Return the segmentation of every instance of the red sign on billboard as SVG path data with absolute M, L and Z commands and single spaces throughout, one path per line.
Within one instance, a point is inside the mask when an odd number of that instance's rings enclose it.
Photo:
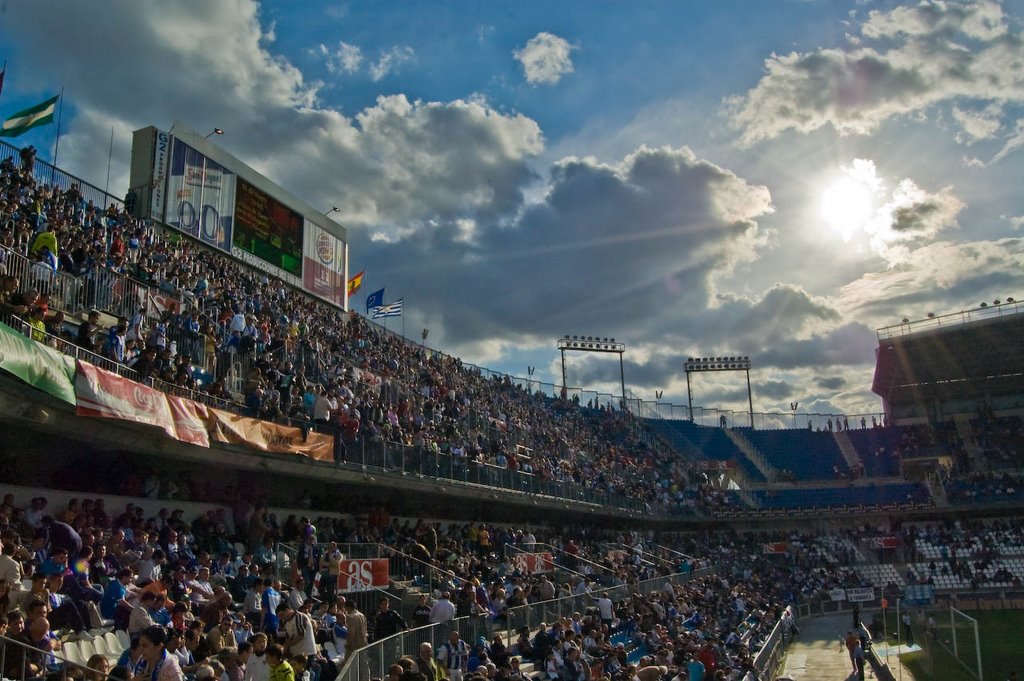
M 524 574 L 533 574 L 543 572 L 551 572 L 554 568 L 553 558 L 551 552 L 541 552 L 539 553 L 519 553 L 515 555 L 515 569 Z
M 343 593 L 364 591 L 368 591 L 375 588 L 387 588 L 390 584 L 389 559 L 383 558 L 379 559 L 344 560 L 340 564 L 340 572 L 338 578 L 338 591 Z

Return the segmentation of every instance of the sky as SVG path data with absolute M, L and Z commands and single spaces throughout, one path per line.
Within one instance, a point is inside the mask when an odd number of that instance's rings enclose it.
M 880 408 L 870 388 L 878 328 L 1024 295 L 1024 0 L 961 2 L 670 1 L 442 2 L 191 0 L 110 0 L 100 3 L 0 0 L 0 56 L 8 63 L 0 116 L 65 91 L 58 165 L 102 188 L 113 127 L 112 193 L 127 191 L 132 129 L 181 121 L 199 133 L 221 127 L 216 143 L 313 206 L 321 207 L 348 228 L 351 272 L 366 271 L 362 295 L 385 286 L 388 301 L 404 297 L 408 336 L 429 328 L 428 345 L 484 367 L 561 384 L 557 339 L 567 334 L 615 338 L 623 343 L 626 388 L 641 399 L 686 403 L 686 357 L 749 355 L 754 411 L 871 412 Z M 568 385 L 618 394 L 619 366 L 613 355 L 569 354 Z M 694 403 L 702 406 L 746 409 L 746 386 L 741 374 L 695 375 Z M 33 144 L 51 161 L 55 125 L 14 140 Z

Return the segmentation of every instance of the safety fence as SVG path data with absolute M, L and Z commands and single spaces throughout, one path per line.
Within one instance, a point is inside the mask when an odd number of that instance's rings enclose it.
M 123 205 L 122 200 L 115 196 L 58 168 L 50 163 L 36 158 L 33 164 L 33 176 L 38 184 L 59 188 L 64 191 L 77 186 L 85 202 L 91 203 L 99 209 L 104 209 L 113 204 L 119 207 Z M 22 167 L 20 154 L 21 149 L 5 141 L 0 141 L 0 162 L 11 159 L 17 167 Z
M 430 644 L 432 656 L 437 647 L 448 641 L 452 631 L 457 632 L 462 640 L 472 642 L 481 635 L 489 640 L 496 635 L 501 635 L 508 646 L 513 643 L 518 631 L 524 627 L 534 632 L 541 624 L 552 623 L 561 618 L 584 612 L 594 605 L 596 596 L 585 593 L 507 609 L 505 617 L 495 617 L 490 614 L 475 615 L 408 630 L 348 653 L 336 681 L 366 681 L 387 676 L 388 668 L 402 656 L 416 656 L 421 645 Z M 666 583 L 678 585 L 714 572 L 713 568 L 705 568 L 686 573 L 680 573 L 640 582 L 602 589 L 600 593 L 615 601 L 628 599 L 635 593 L 646 594 L 664 588 Z

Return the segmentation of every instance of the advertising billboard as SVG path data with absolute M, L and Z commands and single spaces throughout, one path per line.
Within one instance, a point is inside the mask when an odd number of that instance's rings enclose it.
M 152 171 L 154 179 L 151 184 L 151 205 L 149 215 L 159 219 L 164 216 L 166 199 L 165 193 L 166 175 L 168 163 L 168 157 L 170 153 L 171 139 L 167 133 L 162 131 L 156 131 L 154 142 L 153 164 Z
M 251 254 L 291 275 L 300 276 L 302 268 L 304 219 L 302 215 L 244 180 L 237 179 L 235 213 L 236 217 L 232 244 L 236 247 Z
M 174 138 L 168 174 L 164 223 L 223 251 L 230 252 L 231 248 L 235 205 L 235 191 L 236 177 L 233 173 L 179 139 Z
M 340 306 L 344 306 L 344 294 L 346 285 L 344 243 L 339 239 L 314 223 L 307 220 L 305 226 L 303 257 L 303 288 L 314 295 Z

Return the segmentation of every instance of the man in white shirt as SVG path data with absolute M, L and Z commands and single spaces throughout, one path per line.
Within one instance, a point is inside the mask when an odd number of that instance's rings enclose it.
M 430 610 L 429 621 L 432 623 L 442 623 L 451 621 L 455 618 L 456 610 L 454 605 L 450 599 L 450 593 L 445 590 L 439 600 L 434 603 Z
M 245 665 L 245 670 L 243 674 L 243 681 L 269 681 L 269 667 L 267 663 L 265 655 L 268 639 L 266 634 L 262 633 L 256 633 L 250 640 L 252 647 L 252 651 L 246 660 Z
M 17 546 L 12 542 L 5 541 L 2 545 L 2 552 L 0 552 L 0 581 L 6 582 L 9 586 L 10 590 L 15 591 L 22 590 L 23 586 L 22 582 L 23 576 L 21 564 L 13 558 Z
M 295 581 L 294 586 L 287 592 L 286 601 L 292 610 L 299 610 L 306 601 L 308 597 L 304 589 L 305 585 L 305 581 L 302 576 L 298 576 Z
M 461 681 L 468 665 L 469 651 L 465 642 L 461 640 L 458 631 L 451 631 L 449 641 L 438 647 L 437 658 L 441 665 L 447 672 L 449 681 Z
M 310 616 L 302 611 L 292 609 L 287 603 L 283 603 L 277 607 L 277 614 L 281 621 L 285 635 L 284 645 L 290 655 L 304 655 L 307 659 L 307 669 L 315 660 L 317 649 L 315 638 L 315 626 Z

